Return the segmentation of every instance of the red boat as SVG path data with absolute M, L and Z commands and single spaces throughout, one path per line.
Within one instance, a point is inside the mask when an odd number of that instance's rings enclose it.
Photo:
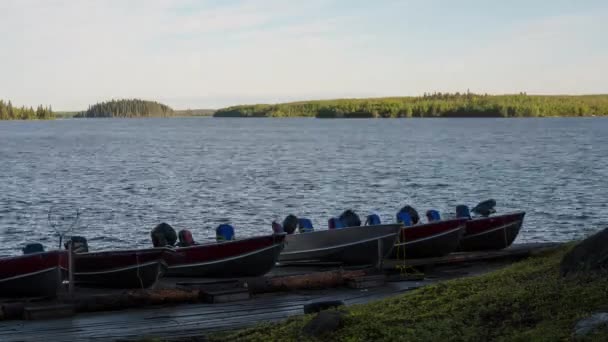
M 67 251 L 51 251 L 47 252 L 41 252 L 0 259 L 0 296 L 5 297 L 44 296 L 49 296 L 54 297 L 60 287 L 62 280 L 62 269 L 67 269 L 68 255 Z
M 152 248 L 146 249 L 106 251 L 79 253 L 75 254 L 74 263 L 74 282 L 76 286 L 91 287 L 118 288 L 146 288 L 152 285 L 165 273 L 167 266 L 164 260 L 165 255 L 173 253 L 170 249 L 164 248 Z
M 456 250 L 464 234 L 467 220 L 465 219 L 451 219 L 449 220 L 435 221 L 429 223 L 403 227 L 401 230 L 399 240 L 395 245 L 392 252 L 392 257 L 397 258 L 415 258 L 438 257 L 446 255 Z
M 169 268 L 166 276 L 187 277 L 238 277 L 259 276 L 265 274 L 273 268 L 283 247 L 284 234 L 247 238 L 247 239 L 197 245 L 177 248 L 174 252 L 164 255 Z
M 519 232 L 523 223 L 525 211 L 496 216 L 475 218 L 471 219 L 466 222 L 466 231 L 464 236 L 461 241 L 459 249 L 465 251 L 488 250 L 493 250 L 506 248 L 512 244 Z

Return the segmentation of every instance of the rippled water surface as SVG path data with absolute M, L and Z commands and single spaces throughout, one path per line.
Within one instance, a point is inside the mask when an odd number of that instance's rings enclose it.
M 51 249 L 59 242 L 52 224 L 66 231 L 78 207 L 81 218 L 72 231 L 88 238 L 92 248 L 113 248 L 149 245 L 149 230 L 159 222 L 166 221 L 178 229 L 188 227 L 199 241 L 214 238 L 214 227 L 226 220 L 234 224 L 240 237 L 270 233 L 270 221 L 293 213 L 311 218 L 317 227 L 325 227 L 328 218 L 350 207 L 362 215 L 375 210 L 387 221 L 392 221 L 400 206 L 409 203 L 422 212 L 432 207 L 448 213 L 459 203 L 472 205 L 487 198 L 496 198 L 500 213 L 520 209 L 528 211 L 518 241 L 563 241 L 583 236 L 599 229 L 608 221 L 608 120 L 592 118 L 544 119 L 417 119 L 375 120 L 263 119 L 190 118 L 186 119 L 113 119 L 61 120 L 45 122 L 0 122 L 0 254 L 17 254 L 25 242 L 39 241 Z

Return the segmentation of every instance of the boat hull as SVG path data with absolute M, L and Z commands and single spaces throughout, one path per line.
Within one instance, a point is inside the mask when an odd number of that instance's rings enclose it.
M 55 297 L 62 282 L 62 269 L 67 267 L 67 252 L 61 251 L 53 251 L 51 252 L 46 252 L 30 254 L 14 257 L 6 258 L 0 260 L 0 297 L 23 297 L 34 296 Z
M 147 288 L 155 284 L 158 279 L 163 276 L 167 269 L 163 256 L 167 253 L 171 253 L 169 249 L 161 248 L 155 248 L 151 249 L 95 252 L 76 254 L 74 260 L 74 281 L 75 285 L 83 287 L 118 288 Z
M 491 250 L 496 250 L 505 248 L 511 245 L 517 236 L 522 226 L 525 212 L 519 212 L 515 213 L 484 218 L 475 218 L 467 221 L 465 234 L 460 243 L 459 250 L 466 251 Z
M 374 264 L 378 262 L 379 256 L 386 257 L 391 251 L 398 237 L 398 233 L 402 226 L 401 224 L 391 224 L 387 225 L 364 226 L 318 231 L 287 236 L 284 250 L 281 254 L 279 260 L 283 262 L 306 261 L 319 261 L 340 262 L 353 265 L 364 264 Z M 382 251 L 378 250 L 378 241 L 382 241 Z
M 249 277 L 260 276 L 270 271 L 275 265 L 283 247 L 284 235 L 272 235 L 232 241 L 179 248 L 165 257 L 169 267 L 166 276 L 181 277 L 205 277 L 222 278 Z
M 391 256 L 395 258 L 416 258 L 439 257 L 444 256 L 452 252 L 456 251 L 465 232 L 466 226 L 466 219 L 453 219 L 412 226 L 405 227 L 401 229 L 399 241 L 395 245 L 393 250 Z

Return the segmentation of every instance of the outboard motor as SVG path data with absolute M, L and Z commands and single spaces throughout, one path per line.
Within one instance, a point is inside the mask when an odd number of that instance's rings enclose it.
M 192 246 L 196 244 L 194 240 L 193 241 L 192 233 L 188 230 L 184 229 L 179 231 L 178 236 L 179 242 L 177 245 L 180 247 L 185 247 Z
M 406 226 L 411 226 L 413 225 L 413 221 L 409 213 L 404 211 L 401 211 L 396 214 L 396 219 L 398 223 L 402 223 Z
M 151 232 L 151 236 L 152 242 L 154 247 L 174 246 L 177 240 L 177 235 L 174 229 L 169 224 L 162 222 L 155 227 Z
M 440 213 L 436 210 L 431 209 L 426 212 L 426 217 L 427 215 L 428 222 L 440 221 L 441 220 Z
M 366 220 L 365 225 L 379 225 L 381 224 L 381 220 L 379 216 L 376 214 L 371 214 L 367 216 Z
M 345 211 L 339 216 L 339 221 L 346 227 L 352 227 L 361 226 L 361 221 L 358 215 L 353 211 L 349 209 Z
M 470 211 L 469 210 L 468 206 L 464 205 L 457 205 L 456 208 L 456 217 L 458 218 L 462 218 L 471 219 Z
M 411 220 L 411 224 L 415 224 L 414 225 L 419 223 L 420 219 L 418 212 L 412 207 L 408 205 L 405 205 L 405 206 L 401 208 L 397 214 L 397 221 L 399 221 L 399 214 L 402 213 L 407 213 L 409 216 Z M 405 225 L 405 221 L 403 221 L 404 223 Z
M 86 253 L 90 250 L 88 248 L 88 244 L 87 239 L 81 236 L 72 236 L 64 245 L 65 249 L 69 249 L 69 245 L 72 244 L 72 251 L 75 253 Z
M 487 217 L 496 212 L 497 211 L 493 208 L 496 206 L 496 201 L 492 199 L 488 199 L 490 200 L 483 201 L 478 204 L 471 211 L 476 214 L 483 217 Z
M 23 255 L 28 254 L 44 252 L 44 248 L 42 244 L 38 243 L 29 243 L 22 249 Z
M 216 239 L 218 242 L 223 241 L 230 241 L 235 239 L 234 227 L 232 225 L 228 224 L 220 224 L 216 229 Z
M 298 229 L 299 233 L 303 233 L 312 232 L 314 231 L 314 228 L 312 224 L 311 220 L 310 220 L 306 218 L 299 218 L 298 221 Z
M 295 215 L 289 214 L 284 220 L 282 226 L 283 226 L 283 230 L 288 234 L 293 234 L 296 230 L 298 226 L 298 219 Z
M 272 224 L 272 229 L 274 234 L 279 234 L 284 233 L 283 227 L 278 223 L 275 221 L 273 221 Z

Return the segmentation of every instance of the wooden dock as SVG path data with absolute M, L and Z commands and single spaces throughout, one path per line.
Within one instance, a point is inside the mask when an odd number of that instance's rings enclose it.
M 158 306 L 109 312 L 83 313 L 74 316 L 47 320 L 15 321 L 0 321 L 0 341 L 6 342 L 19 341 L 103 341 L 130 340 L 145 337 L 183 337 L 200 335 L 213 331 L 229 330 L 248 326 L 263 322 L 280 321 L 292 316 L 303 314 L 304 305 L 319 301 L 340 300 L 347 305 L 360 304 L 396 295 L 423 286 L 450 279 L 477 275 L 492 271 L 509 264 L 513 258 L 520 258 L 555 247 L 557 244 L 532 244 L 515 246 L 503 251 L 473 253 L 458 253 L 442 258 L 405 261 L 410 266 L 431 266 L 422 279 L 400 277 L 398 272 L 394 272 L 396 267 L 402 265 L 404 261 L 386 261 L 383 266 L 388 271 L 393 269 L 393 276 L 388 276 L 385 281 L 368 288 L 350 288 L 346 286 L 320 290 L 302 290 L 276 293 L 254 294 L 248 299 L 219 303 L 202 303 L 167 306 Z M 272 273 L 277 276 L 304 274 L 314 270 L 326 271 L 337 265 L 300 265 L 289 267 L 279 267 Z M 184 279 L 177 282 L 188 283 Z

